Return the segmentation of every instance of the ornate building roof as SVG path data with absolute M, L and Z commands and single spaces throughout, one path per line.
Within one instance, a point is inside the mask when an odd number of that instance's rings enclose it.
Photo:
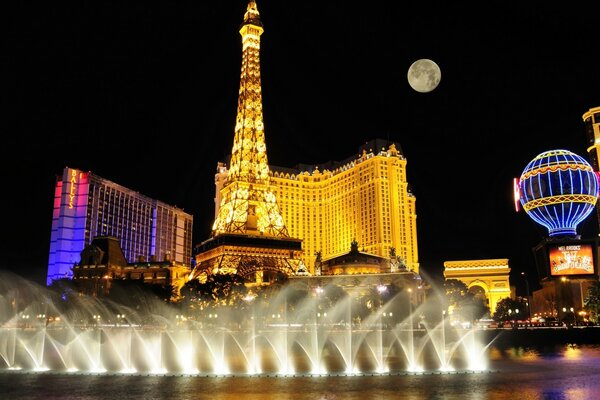
M 509 264 L 509 259 L 480 259 L 478 260 L 470 260 L 452 261 L 448 261 L 444 262 L 444 266 L 446 270 L 450 269 L 454 270 L 463 269 L 471 269 L 494 268 L 508 268 Z

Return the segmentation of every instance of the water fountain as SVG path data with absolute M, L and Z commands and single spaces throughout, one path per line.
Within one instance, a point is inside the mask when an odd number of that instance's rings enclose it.
M 225 307 L 204 310 L 194 316 L 181 314 L 165 303 L 150 300 L 136 309 L 128 309 L 93 298 L 81 297 L 72 300 L 68 312 L 62 309 L 49 290 L 13 276 L 3 275 L 0 279 L 0 370 L 43 371 L 89 373 L 184 374 L 208 376 L 260 374 L 264 375 L 385 374 L 418 373 L 437 371 L 477 371 L 486 369 L 485 348 L 478 340 L 476 331 L 448 326 L 440 312 L 440 321 L 422 320 L 426 303 L 413 308 L 410 293 L 400 291 L 385 303 L 371 303 L 371 309 L 358 318 L 356 298 L 346 295 L 333 302 L 323 302 L 320 295 L 330 289 L 326 287 L 301 296 L 297 287 L 288 284 L 266 302 L 249 298 L 244 309 L 231 310 Z

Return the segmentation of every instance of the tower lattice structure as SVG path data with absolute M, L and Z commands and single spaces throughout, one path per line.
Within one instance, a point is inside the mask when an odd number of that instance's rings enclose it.
M 305 267 L 301 260 L 302 252 L 302 240 L 290 237 L 271 186 L 264 131 L 260 71 L 260 37 L 264 30 L 255 0 L 248 3 L 240 31 L 242 38 L 242 62 L 235 131 L 228 176 L 217 194 L 218 207 L 212 229 L 211 237 L 196 248 L 196 266 L 192 272 L 192 278 L 202 279 L 209 274 L 220 273 L 233 273 L 245 277 L 248 282 L 262 283 L 276 279 L 278 274 L 290 275 L 305 274 Z
M 258 234 L 276 237 L 289 237 L 288 232 L 276 201 L 276 197 L 270 186 L 270 179 L 265 140 L 262 105 L 260 69 L 260 37 L 263 32 L 263 27 L 255 1 L 249 1 L 240 32 L 242 39 L 243 50 L 235 132 L 228 177 L 221 191 L 221 200 L 218 214 L 215 219 L 212 230 L 213 236 L 225 233 Z

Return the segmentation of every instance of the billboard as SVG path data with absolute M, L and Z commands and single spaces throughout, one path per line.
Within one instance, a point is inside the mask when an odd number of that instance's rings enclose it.
M 593 252 L 594 246 L 588 243 L 570 243 L 566 244 L 548 245 L 548 251 L 550 270 L 550 276 L 592 275 L 595 273 L 594 265 L 594 256 Z

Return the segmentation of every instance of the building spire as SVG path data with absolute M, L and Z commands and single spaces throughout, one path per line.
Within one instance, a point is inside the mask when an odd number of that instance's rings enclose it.
M 242 62 L 234 140 L 232 148 L 228 177 L 221 190 L 221 200 L 217 216 L 213 225 L 213 236 L 221 233 L 264 234 L 276 237 L 288 237 L 288 233 L 276 202 L 275 196 L 270 187 L 270 179 L 264 132 L 259 56 L 260 50 L 260 37 L 264 30 L 255 0 L 250 0 L 240 30 L 242 38 Z
M 262 22 L 261 22 L 259 13 L 257 8 L 256 1 L 252 0 L 250 0 L 248 4 L 246 13 L 244 15 L 244 20 L 243 25 L 250 24 L 260 27 L 262 27 Z
M 268 183 L 268 175 L 269 171 L 266 153 L 262 107 L 262 101 L 259 56 L 260 48 L 260 37 L 263 32 L 262 24 L 255 1 L 249 1 L 240 31 L 243 49 L 241 73 L 233 148 L 229 171 L 230 179 L 236 179 L 251 182 Z

